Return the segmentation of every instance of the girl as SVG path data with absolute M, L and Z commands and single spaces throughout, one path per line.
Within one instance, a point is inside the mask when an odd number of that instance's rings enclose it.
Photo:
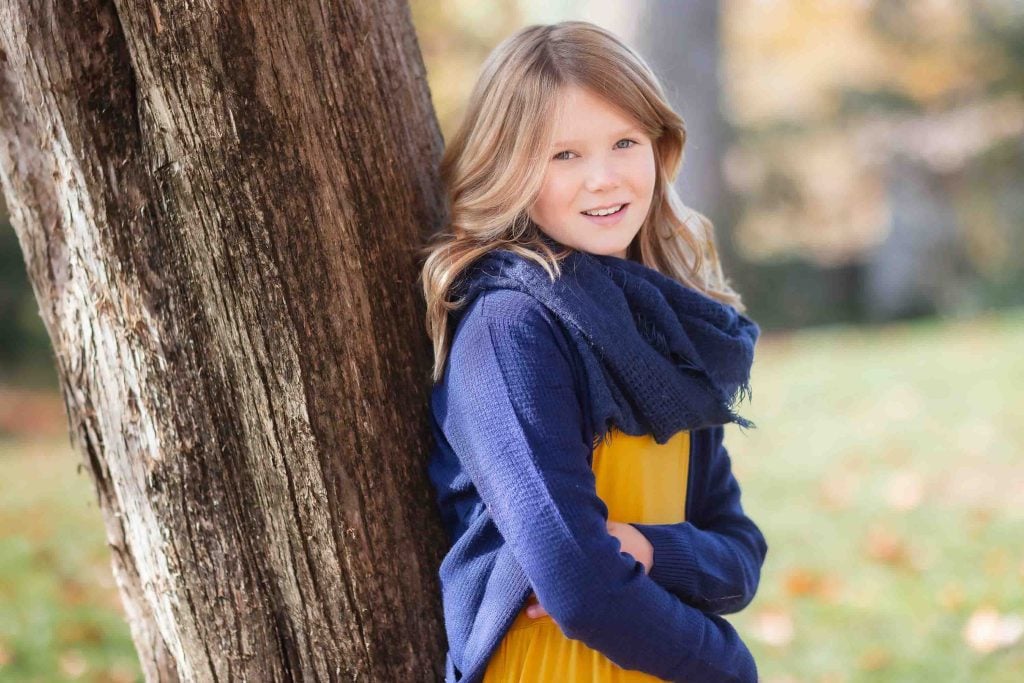
M 525 27 L 498 46 L 484 64 L 460 128 L 446 148 L 440 171 L 450 199 L 451 223 L 427 249 L 422 277 L 435 356 L 431 413 L 435 443 L 428 469 L 452 545 L 439 569 L 448 643 L 446 681 L 689 681 L 757 681 L 756 663 L 733 627 L 721 616 L 744 608 L 754 596 L 768 545 L 744 511 L 722 435 L 725 422 L 754 426 L 732 409 L 749 391 L 748 378 L 759 327 L 741 313 L 742 303 L 723 277 L 708 220 L 684 208 L 671 186 L 682 160 L 686 129 L 645 62 L 612 34 L 586 22 Z

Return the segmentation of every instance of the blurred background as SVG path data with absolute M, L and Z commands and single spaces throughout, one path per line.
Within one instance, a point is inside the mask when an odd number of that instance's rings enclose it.
M 747 510 L 770 543 L 758 596 L 745 611 L 728 617 L 754 652 L 764 681 L 1019 681 L 1024 663 L 1024 160 L 1024 4 L 1014 0 L 855 0 L 605 1 L 537 0 L 412 0 L 411 7 L 443 133 L 452 134 L 482 59 L 502 39 L 522 25 L 583 18 L 613 30 L 647 59 L 687 123 L 688 143 L 678 186 L 684 201 L 713 220 L 726 272 L 763 332 L 755 358 L 752 401 L 741 412 L 759 426 L 744 433 L 729 425 L 726 439 Z M 102 522 L 90 481 L 71 449 L 47 338 L 6 211 L 0 206 L 0 654 L 2 680 L 142 680 L 109 566 Z

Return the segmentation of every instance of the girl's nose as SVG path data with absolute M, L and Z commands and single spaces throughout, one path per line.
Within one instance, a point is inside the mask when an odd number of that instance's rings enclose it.
M 614 188 L 618 186 L 620 182 L 620 176 L 613 163 L 605 161 L 596 161 L 588 168 L 585 180 L 585 186 L 588 191 L 595 192 Z

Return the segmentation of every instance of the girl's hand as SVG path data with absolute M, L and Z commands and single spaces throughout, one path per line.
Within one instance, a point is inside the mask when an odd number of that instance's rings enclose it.
M 653 564 L 653 546 L 642 533 L 630 524 L 608 520 L 607 527 L 609 534 L 619 539 L 621 544 L 620 550 L 629 554 L 644 565 L 645 574 L 649 574 Z
M 547 612 L 540 604 L 535 593 L 533 593 L 528 597 L 528 602 L 531 603 L 527 608 L 527 615 L 531 618 L 538 618 L 547 615 Z
M 645 573 L 649 574 L 653 563 L 653 547 L 643 534 L 630 524 L 607 520 L 606 526 L 609 534 L 619 539 L 621 547 L 619 551 L 626 552 L 642 563 L 645 569 Z M 527 615 L 531 618 L 538 618 L 548 614 L 534 593 L 529 596 L 528 600 Z

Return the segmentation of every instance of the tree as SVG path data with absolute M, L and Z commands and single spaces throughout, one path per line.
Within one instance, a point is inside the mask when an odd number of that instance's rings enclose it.
M 444 641 L 436 573 L 445 543 L 425 470 L 430 351 L 418 294 L 418 246 L 441 221 L 443 206 L 436 169 L 442 145 L 408 8 L 404 2 L 206 2 L 8 0 L 0 10 L 0 177 L 42 317 L 52 342 L 72 439 L 95 483 L 118 585 L 147 680 L 436 680 L 443 671 Z

